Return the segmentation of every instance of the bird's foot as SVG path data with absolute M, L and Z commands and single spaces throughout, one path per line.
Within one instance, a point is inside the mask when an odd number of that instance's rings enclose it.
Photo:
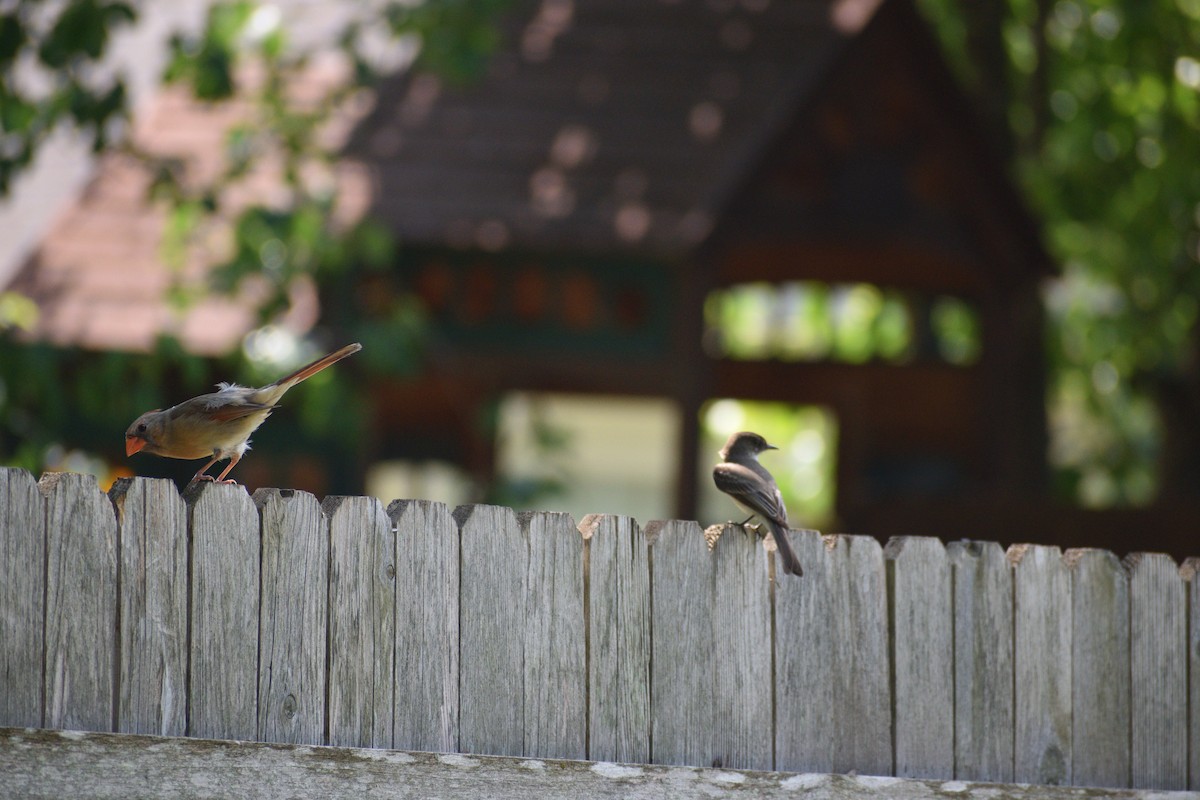
M 744 534 L 753 535 L 761 537 L 763 534 L 760 532 L 761 526 L 757 524 L 751 525 L 748 520 L 741 522 L 736 522 L 731 520 L 726 523 L 727 526 L 741 528 Z
M 202 483 L 206 482 L 211 483 L 217 483 L 231 485 L 238 485 L 237 481 L 233 479 L 219 479 L 207 474 L 202 474 L 193 477 L 189 484 L 198 482 Z

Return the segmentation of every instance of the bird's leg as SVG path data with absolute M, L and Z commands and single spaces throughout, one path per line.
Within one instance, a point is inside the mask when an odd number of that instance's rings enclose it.
M 189 483 L 193 483 L 199 481 L 213 481 L 213 477 L 204 473 L 218 460 L 218 456 L 214 454 L 212 458 L 195 474 Z
M 226 483 L 228 484 L 237 485 L 236 481 L 232 479 L 226 480 L 226 476 L 239 461 L 241 456 L 237 453 L 234 453 L 226 467 L 220 474 L 217 479 L 217 481 Z
M 755 535 L 760 535 L 760 525 L 751 525 L 747 524 L 757 515 L 752 514 L 743 521 L 739 523 L 731 520 L 726 523 L 727 525 L 741 528 L 744 533 L 752 532 Z

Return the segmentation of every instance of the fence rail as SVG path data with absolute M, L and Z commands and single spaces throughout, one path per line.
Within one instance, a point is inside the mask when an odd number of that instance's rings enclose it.
M 772 581 L 770 555 L 756 540 L 731 530 L 710 550 L 698 524 L 592 515 L 577 525 L 569 515 L 411 501 L 315 497 L 299 492 L 203 484 L 181 497 L 167 480 L 124 480 L 106 497 L 89 476 L 0 471 L 0 725 L 563 759 L 966 780 L 1170 789 L 1200 789 L 1200 560 L 1139 553 L 1120 561 L 1110 552 L 1037 546 L 899 538 L 882 547 L 870 537 L 791 533 L 805 576 Z

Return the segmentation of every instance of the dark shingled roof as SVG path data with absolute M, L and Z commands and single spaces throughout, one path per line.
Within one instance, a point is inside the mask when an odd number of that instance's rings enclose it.
M 843 46 L 873 14 L 875 0 L 542 0 L 518 3 L 503 27 L 505 42 L 480 81 L 450 87 L 430 75 L 407 74 L 380 86 L 378 106 L 352 138 L 347 152 L 371 164 L 377 183 L 373 212 L 408 242 L 489 249 L 518 246 L 579 251 L 633 250 L 666 254 L 686 252 L 704 239 L 740 179 L 784 127 Z

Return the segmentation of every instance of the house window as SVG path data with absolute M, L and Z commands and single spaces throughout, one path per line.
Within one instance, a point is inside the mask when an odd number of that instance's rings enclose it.
M 922 294 L 864 284 L 828 284 L 816 282 L 791 282 L 779 284 L 761 283 L 740 284 L 710 293 L 705 305 L 705 350 L 711 357 L 751 360 L 866 362 L 905 363 L 917 360 L 940 360 L 961 367 L 975 362 L 980 352 L 980 330 L 977 311 L 966 301 L 948 296 L 927 297 Z

